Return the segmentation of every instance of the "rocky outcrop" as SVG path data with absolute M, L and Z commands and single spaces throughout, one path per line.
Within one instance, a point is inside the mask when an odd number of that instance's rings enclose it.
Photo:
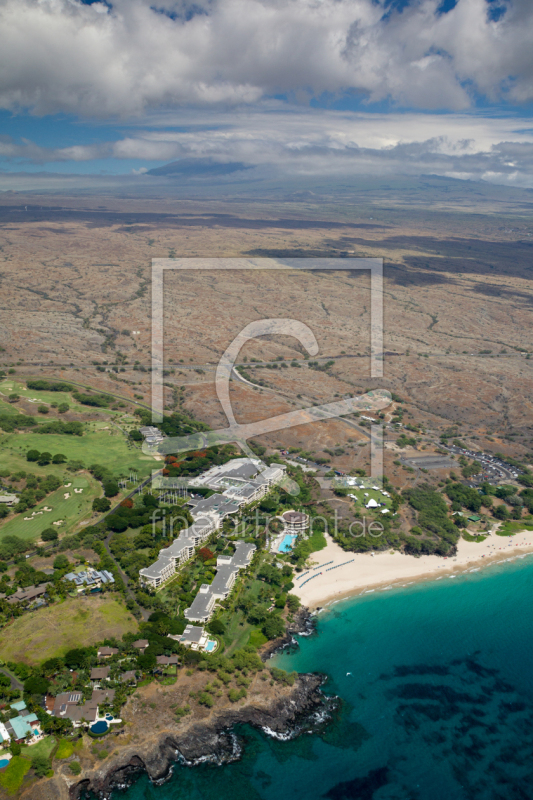
M 305 674 L 299 676 L 292 690 L 269 706 L 249 705 L 226 710 L 203 721 L 187 727 L 182 734 L 179 730 L 162 732 L 147 737 L 143 743 L 126 747 L 116 757 L 109 760 L 99 768 L 84 774 L 82 779 L 71 785 L 68 791 L 69 800 L 80 800 L 90 791 L 102 798 L 108 797 L 113 789 L 127 786 L 140 771 L 145 771 L 153 782 L 164 782 L 170 775 L 177 760 L 191 765 L 208 761 L 221 764 L 237 759 L 241 755 L 240 743 L 231 730 L 236 724 L 249 724 L 262 729 L 272 735 L 289 738 L 310 727 L 315 719 L 323 721 L 325 715 L 321 712 L 328 702 L 320 690 L 324 677 L 312 674 Z
M 295 635 L 299 635 L 308 636 L 315 632 L 315 618 L 307 607 L 301 607 L 296 614 L 293 621 L 287 625 L 286 632 L 284 636 L 265 645 L 261 652 L 261 657 L 264 662 L 281 650 L 296 645 Z

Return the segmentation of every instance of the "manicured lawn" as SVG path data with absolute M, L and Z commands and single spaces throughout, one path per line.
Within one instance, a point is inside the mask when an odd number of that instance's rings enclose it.
M 42 467 L 26 460 L 26 452 L 31 449 L 64 454 L 68 460 L 78 460 L 86 467 L 98 463 L 110 469 L 115 476 L 129 476 L 130 470 L 135 471 L 139 480 L 147 477 L 153 470 L 161 467 L 161 462 L 143 454 L 141 450 L 128 446 L 125 436 L 118 428 L 99 422 L 86 424 L 87 431 L 82 437 L 66 435 L 40 435 L 35 433 L 5 434 L 0 433 L 0 469 L 7 469 L 12 473 L 22 471 L 31 472 L 39 476 L 53 474 L 62 480 L 64 484 L 72 482 L 72 486 L 67 488 L 62 487 L 27 512 L 9 518 L 0 526 L 0 540 L 3 535 L 12 534 L 28 539 L 38 538 L 43 529 L 62 519 L 64 523 L 58 529 L 60 534 L 77 532 L 80 522 L 91 519 L 92 511 L 92 500 L 102 494 L 101 485 L 88 474 L 74 477 L 64 466 L 52 464 Z M 53 510 L 36 515 L 31 519 L 23 520 L 46 506 Z M 84 488 L 82 493 L 74 493 L 73 488 Z M 63 497 L 66 492 L 70 494 L 69 498 Z
M 22 616 L 0 630 L 0 652 L 5 661 L 22 661 L 29 664 L 36 664 L 52 657 L 62 655 L 70 649 L 90 645 L 112 636 L 120 637 L 126 632 L 136 632 L 138 628 L 137 622 L 124 605 L 112 596 L 68 598 L 64 601 Z
M 251 624 L 247 622 L 242 610 L 234 611 L 227 615 L 225 614 L 220 619 L 227 626 L 224 636 L 221 638 L 227 649 L 224 653 L 229 656 L 236 650 L 247 644 L 250 637 L 250 633 L 253 628 Z
M 73 754 L 74 750 L 74 743 L 64 739 L 61 739 L 55 754 L 56 759 L 60 760 L 68 758 Z
M 31 401 L 35 400 L 35 409 L 33 414 L 37 418 L 47 419 L 46 415 L 39 415 L 37 409 L 39 404 L 64 403 L 68 403 L 71 411 L 78 413 L 94 413 L 95 408 L 77 403 L 69 392 L 56 392 L 38 391 L 26 388 L 24 384 L 11 380 L 1 382 L 0 389 L 4 395 L 17 394 Z M 83 389 L 76 387 L 76 389 L 83 393 Z
M 0 772 L 0 786 L 6 790 L 8 794 L 15 794 L 21 787 L 24 777 L 31 767 L 30 761 L 20 756 L 14 756 L 10 761 L 6 768 Z
M 7 468 L 13 472 L 16 468 L 39 472 L 25 460 L 25 454 L 30 449 L 35 449 L 41 452 L 62 453 L 70 460 L 79 460 L 87 467 L 96 463 L 106 467 L 116 476 L 129 474 L 130 469 L 136 471 L 139 477 L 147 477 L 153 469 L 161 468 L 162 462 L 142 453 L 139 448 L 128 447 L 125 435 L 116 427 L 110 423 L 85 423 L 86 431 L 83 436 L 61 434 L 15 433 L 1 436 L 0 468 Z M 64 468 L 57 473 L 51 466 L 44 468 L 44 473 L 64 474 Z M 22 461 L 17 464 L 12 460 L 12 456 L 22 457 Z
M 261 631 L 257 629 L 252 629 L 249 639 L 248 644 L 258 648 L 264 644 L 268 641 L 267 637 Z
M 30 758 L 38 755 L 48 758 L 50 755 L 56 744 L 55 738 L 50 735 L 33 745 L 22 745 L 21 755 Z
M 356 496 L 361 506 L 365 507 L 369 500 L 372 499 L 379 503 L 384 503 L 383 507 L 390 508 L 391 504 L 391 498 L 382 495 L 380 491 L 376 491 L 369 487 L 365 487 L 363 490 L 356 487 L 349 487 L 348 491 Z M 380 509 L 368 509 L 368 511 L 374 511 L 380 514 Z M 368 492 L 368 496 L 364 495 Z
M 7 415 L 16 416 L 19 414 L 17 407 L 13 404 L 7 402 L 0 397 L 0 415 L 5 416 Z
M 59 534 L 75 532 L 80 522 L 91 517 L 92 513 L 92 503 L 94 498 L 101 496 L 102 492 L 100 484 L 90 476 L 73 476 L 67 472 L 65 483 L 71 483 L 70 487 L 62 486 L 57 491 L 50 494 L 33 508 L 9 518 L 0 529 L 0 538 L 8 534 L 15 535 L 25 539 L 31 539 L 38 538 L 43 530 L 48 527 L 57 528 Z M 53 525 L 54 521 L 64 520 L 60 526 Z M 73 492 L 75 488 L 84 490 L 80 493 Z M 51 508 L 51 511 L 43 511 L 44 508 Z M 41 512 L 32 516 L 32 512 Z M 71 495 L 65 499 L 65 494 Z

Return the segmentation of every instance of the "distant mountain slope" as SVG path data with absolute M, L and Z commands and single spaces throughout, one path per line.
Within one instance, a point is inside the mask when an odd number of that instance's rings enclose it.
M 220 163 L 208 158 L 198 159 L 182 159 L 150 170 L 145 174 L 156 176 L 179 176 L 192 177 L 205 175 L 210 176 L 226 175 L 236 172 L 250 169 L 250 167 L 241 162 L 236 162 Z

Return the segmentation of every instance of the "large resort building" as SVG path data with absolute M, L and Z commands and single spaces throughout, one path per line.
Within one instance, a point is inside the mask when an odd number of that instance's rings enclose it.
M 157 560 L 154 564 L 140 570 L 140 579 L 143 584 L 152 588 L 157 589 L 175 573 L 178 566 L 188 560 L 194 553 L 195 548 L 209 537 L 213 531 L 217 529 L 220 523 L 213 515 L 200 517 L 188 528 L 182 531 L 169 547 L 161 549 Z
M 293 510 L 288 510 L 283 513 L 281 517 L 284 524 L 284 533 L 293 534 L 302 534 L 308 529 L 310 521 L 309 516 L 302 512 L 298 512 Z
M 161 549 L 157 560 L 154 564 L 140 570 L 140 580 L 143 585 L 157 589 L 173 576 L 180 565 L 192 557 L 196 548 L 220 527 L 224 518 L 239 511 L 241 507 L 256 501 L 265 495 L 269 489 L 283 478 L 285 466 L 275 464 L 261 471 L 261 461 L 249 458 L 239 458 L 222 465 L 213 467 L 201 475 L 191 480 L 190 485 L 214 490 L 216 493 L 207 498 L 194 497 L 188 502 L 194 522 L 192 526 L 182 531 L 169 547 Z M 213 583 L 217 582 L 221 566 Z M 201 589 L 198 596 L 207 594 Z
M 184 615 L 189 621 L 207 623 L 212 613 L 216 602 L 227 598 L 234 584 L 239 570 L 247 567 L 250 563 L 256 549 L 255 545 L 239 541 L 233 556 L 218 556 L 217 561 L 217 573 L 211 584 L 202 584 L 190 607 L 184 611 Z

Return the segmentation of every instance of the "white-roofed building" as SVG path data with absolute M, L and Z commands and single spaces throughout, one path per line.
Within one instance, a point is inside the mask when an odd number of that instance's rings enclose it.
M 158 559 L 154 564 L 139 571 L 141 584 L 157 589 L 171 577 L 179 566 L 193 556 L 195 547 L 199 546 L 214 531 L 218 528 L 226 517 L 266 495 L 270 487 L 281 481 L 284 475 L 285 465 L 273 464 L 262 471 L 263 463 L 258 459 L 238 458 L 221 465 L 214 466 L 198 477 L 191 479 L 190 484 L 193 490 L 195 486 L 212 489 L 215 493 L 208 497 L 194 497 L 188 501 L 194 521 L 193 525 L 182 531 L 170 546 L 161 550 Z M 148 427 L 140 431 L 145 435 L 152 432 Z
M 202 584 L 190 607 L 184 611 L 184 616 L 189 620 L 206 623 L 209 619 L 217 601 L 227 598 L 234 584 L 239 570 L 247 567 L 250 563 L 256 549 L 255 545 L 241 541 L 237 542 L 235 553 L 231 556 L 218 556 L 217 561 L 217 574 L 211 584 Z

